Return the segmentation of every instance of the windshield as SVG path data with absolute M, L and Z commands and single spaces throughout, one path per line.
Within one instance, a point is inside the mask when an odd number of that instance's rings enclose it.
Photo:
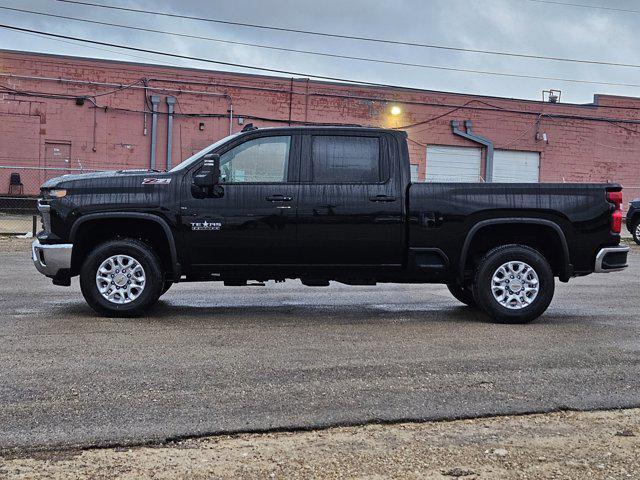
M 233 138 L 237 136 L 243 132 L 240 132 L 227 136 L 208 146 L 196 153 L 186 159 L 171 169 L 169 172 L 174 172 L 188 167 L 198 160 L 204 155 L 212 150 L 229 141 Z

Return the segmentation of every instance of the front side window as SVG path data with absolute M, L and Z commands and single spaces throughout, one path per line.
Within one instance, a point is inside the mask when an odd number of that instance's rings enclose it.
M 379 138 L 373 137 L 338 136 L 314 136 L 312 140 L 312 156 L 313 181 L 321 183 L 378 183 L 380 179 L 380 151 Z
M 287 177 L 288 163 L 291 141 L 291 136 L 275 136 L 258 138 L 244 142 L 223 154 L 220 159 L 222 183 L 245 183 L 249 182 L 268 183 L 286 182 Z

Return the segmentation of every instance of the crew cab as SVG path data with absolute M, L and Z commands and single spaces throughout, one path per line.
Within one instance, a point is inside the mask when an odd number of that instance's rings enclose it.
M 335 281 L 350 285 L 373 285 L 379 283 L 443 283 L 459 301 L 500 322 L 521 323 L 533 320 L 546 310 L 554 295 L 555 277 L 564 283 L 576 276 L 625 269 L 629 247 L 620 245 L 622 192 L 619 184 L 411 183 L 407 136 L 401 131 L 358 127 L 300 127 L 247 129 L 210 145 L 167 172 L 133 170 L 67 175 L 47 181 L 42 187 L 39 207 L 44 225 L 31 249 L 36 268 L 58 285 L 70 286 L 71 277 L 79 275 L 81 291 L 89 305 L 102 315 L 133 316 L 145 313 L 174 282 L 217 281 L 237 287 L 252 281 L 299 279 L 305 286 L 320 287 Z

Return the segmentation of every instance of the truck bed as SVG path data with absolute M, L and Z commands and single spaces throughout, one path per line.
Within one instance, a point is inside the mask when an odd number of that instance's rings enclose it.
M 611 207 L 606 198 L 606 192 L 622 190 L 620 184 L 560 184 L 542 183 L 538 184 L 500 183 L 412 183 L 408 188 L 408 245 L 412 249 L 439 248 L 449 259 L 456 258 L 463 248 L 469 234 L 483 226 L 522 219 L 524 224 L 534 223 L 557 225 L 565 237 L 572 264 L 576 274 L 588 273 L 593 270 L 592 261 L 600 248 L 619 244 L 619 235 L 610 233 Z

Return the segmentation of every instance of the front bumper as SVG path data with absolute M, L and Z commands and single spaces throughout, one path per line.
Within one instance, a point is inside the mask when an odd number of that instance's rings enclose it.
M 65 271 L 70 270 L 73 244 L 54 244 L 50 245 L 42 244 L 36 239 L 32 244 L 32 259 L 37 270 L 44 275 L 48 277 L 53 278 Z
M 598 253 L 596 257 L 594 272 L 597 273 L 607 273 L 620 271 L 628 267 L 627 256 L 630 249 L 628 246 L 617 246 L 615 247 L 609 247 L 601 249 Z

